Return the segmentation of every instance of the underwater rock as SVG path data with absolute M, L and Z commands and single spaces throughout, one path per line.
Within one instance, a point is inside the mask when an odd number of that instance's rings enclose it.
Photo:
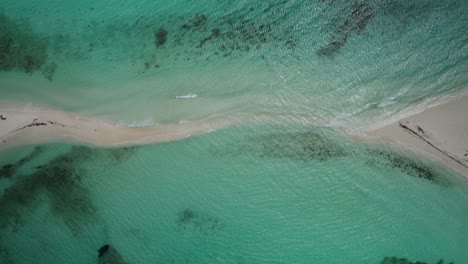
M 98 249 L 98 256 L 99 258 L 103 256 L 109 249 L 110 246 L 107 244 Z
M 107 244 L 102 246 L 102 247 L 98 249 L 98 263 L 101 264 L 125 264 L 128 262 L 125 262 L 123 258 L 114 247 L 111 247 L 111 246 Z

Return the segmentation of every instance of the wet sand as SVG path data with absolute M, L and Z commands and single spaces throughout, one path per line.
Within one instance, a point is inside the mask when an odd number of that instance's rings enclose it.
M 384 127 L 370 130 L 365 133 L 372 140 L 384 141 L 387 144 L 394 144 L 424 155 L 434 160 L 454 169 L 468 178 L 468 96 L 464 95 L 428 108 L 420 113 L 404 118 Z

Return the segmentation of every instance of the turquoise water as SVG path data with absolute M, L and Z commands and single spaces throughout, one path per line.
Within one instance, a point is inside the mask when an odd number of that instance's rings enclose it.
M 109 257 L 118 255 L 128 263 L 393 263 L 389 257 L 405 258 L 412 262 L 436 263 L 440 260 L 468 263 L 468 183 L 460 175 L 408 153 L 382 146 L 354 142 L 330 129 L 336 127 L 359 129 L 382 120 L 420 102 L 459 92 L 466 88 L 468 64 L 468 1 L 408 1 L 390 0 L 358 1 L 228 1 L 222 0 L 186 1 L 43 1 L 3 0 L 0 6 L 0 99 L 44 105 L 92 116 L 99 115 L 132 125 L 175 122 L 225 114 L 263 115 L 262 122 L 229 128 L 186 140 L 161 144 L 117 149 L 97 149 L 67 145 L 28 146 L 0 152 L 0 263 L 98 263 L 98 248 L 110 244 Z M 190 94 L 198 96 L 185 100 L 175 98 Z
M 379 263 L 386 257 L 394 256 L 434 264 L 440 259 L 462 263 L 467 261 L 468 183 L 459 176 L 411 155 L 372 145 L 354 143 L 330 131 L 311 127 L 284 127 L 259 125 L 254 128 L 243 127 L 226 129 L 220 132 L 183 141 L 133 148 L 104 150 L 64 145 L 50 145 L 17 150 L 15 155 L 10 154 L 12 164 L 26 158 L 0 182 L 9 187 L 0 200 L 1 251 L 5 260 L 10 259 L 17 263 L 97 263 L 97 249 L 107 243 L 113 246 L 128 263 Z
M 224 1 L 220 0 L 190 1 L 186 0 L 168 1 L 80 1 L 75 3 L 60 1 L 29 1 L 5 0 L 1 2 L 2 61 L 0 79 L 3 100 L 17 100 L 42 104 L 93 115 L 103 115 L 128 123 L 153 123 L 195 119 L 226 112 L 270 113 L 294 116 L 307 116 L 321 125 L 360 127 L 384 118 L 414 103 L 464 89 L 468 80 L 468 37 L 466 33 L 468 1 L 402 1 L 398 0 L 350 1 Z M 189 103 L 173 98 L 190 93 L 199 95 Z M 121 104 L 130 106 L 122 110 Z

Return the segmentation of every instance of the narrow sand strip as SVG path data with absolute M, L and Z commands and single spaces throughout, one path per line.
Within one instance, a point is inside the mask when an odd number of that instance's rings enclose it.
M 456 170 L 468 178 L 468 96 L 463 96 L 427 109 L 425 111 L 398 121 L 392 124 L 378 129 L 368 131 L 365 133 L 373 139 L 382 140 L 389 144 L 397 144 L 406 148 L 422 154 L 434 160 L 442 163 Z
M 148 127 L 129 127 L 107 120 L 85 117 L 63 111 L 45 108 L 32 108 L 28 105 L 24 104 L 0 103 L 0 149 L 7 148 L 20 145 L 70 141 L 78 143 L 106 147 L 149 144 L 184 139 L 189 137 L 206 133 L 241 122 L 241 117 L 216 117 L 200 120 L 175 124 L 165 124 Z M 364 136 L 372 141 L 398 145 L 426 156 L 456 170 L 468 178 L 468 96 L 465 95 L 429 108 L 422 112 L 402 119 L 390 125 L 381 128 L 365 131 Z
M 84 144 L 106 147 L 129 145 L 137 145 L 170 141 L 182 139 L 201 134 L 208 133 L 212 131 L 238 122 L 237 118 L 216 117 L 200 120 L 176 124 L 164 124 L 148 127 L 131 127 L 119 124 L 112 121 L 85 117 L 70 113 L 58 110 L 43 108 L 36 108 L 34 109 L 27 105 L 22 104 L 0 103 L 0 149 L 21 145 L 69 141 Z

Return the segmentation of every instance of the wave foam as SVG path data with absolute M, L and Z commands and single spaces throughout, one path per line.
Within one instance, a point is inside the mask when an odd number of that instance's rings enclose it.
M 184 95 L 176 96 L 176 99 L 189 99 L 198 97 L 198 95 L 193 93 L 191 93 Z

